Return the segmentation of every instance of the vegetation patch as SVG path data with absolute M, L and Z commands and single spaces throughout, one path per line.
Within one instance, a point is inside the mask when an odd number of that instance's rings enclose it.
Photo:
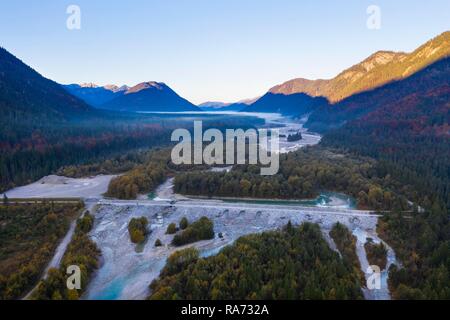
M 93 217 L 87 212 L 84 217 L 78 220 L 76 230 L 68 246 L 61 262 L 61 267 L 58 269 L 54 268 L 49 270 L 47 278 L 41 281 L 32 295 L 32 299 L 39 300 L 75 300 L 79 299 L 85 290 L 94 271 L 98 268 L 99 262 L 98 262 L 101 252 L 93 241 L 89 238 L 88 233 L 86 226 L 93 226 L 89 221 L 93 221 Z M 67 266 L 79 266 L 81 273 L 81 290 L 69 290 L 67 287 Z
M 402 269 L 392 265 L 389 271 L 389 285 L 393 298 L 402 300 L 415 299 L 441 299 L 446 300 L 450 299 L 450 219 L 446 210 L 435 203 L 431 209 L 411 214 L 395 213 L 385 214 L 379 222 L 378 233 L 385 241 L 391 245 L 402 264 Z
M 356 253 L 356 244 L 357 240 L 355 236 L 353 236 L 349 229 L 345 225 L 338 223 L 336 223 L 330 232 L 330 234 L 343 258 L 344 263 L 348 266 L 352 268 L 354 273 L 359 275 L 360 283 L 365 283 L 364 277 L 358 257 Z
M 132 218 L 129 223 L 128 225 L 128 229 L 130 237 L 130 240 L 134 243 L 138 243 L 136 244 L 143 243 L 145 240 L 146 236 L 148 233 L 147 229 L 148 221 L 146 217 L 142 217 L 140 218 Z
M 82 206 L 81 204 L 61 204 L 44 203 L 40 204 L 0 205 L 0 300 L 16 299 L 21 297 L 35 285 L 54 253 L 59 242 L 68 231 L 71 221 L 76 218 Z
M 407 209 L 408 205 L 406 199 L 397 195 L 392 187 L 396 186 L 392 178 L 376 171 L 376 163 L 373 159 L 347 154 L 337 153 L 331 149 L 327 149 L 315 146 L 304 148 L 295 152 L 280 155 L 280 170 L 278 174 L 271 176 L 261 176 L 259 167 L 252 165 L 235 166 L 231 172 L 188 172 L 178 174 L 175 178 L 173 190 L 177 193 L 191 195 L 230 197 L 248 197 L 264 199 L 309 199 L 317 197 L 324 190 L 342 192 L 356 198 L 359 208 L 365 209 L 386 210 L 393 208 Z
M 382 270 L 386 269 L 387 263 L 387 250 L 384 244 L 383 243 L 375 244 L 372 239 L 368 239 L 364 246 L 369 264 L 377 266 Z
M 225 299 L 251 300 L 260 299 L 362 299 L 358 276 L 352 267 L 342 262 L 338 254 L 331 250 L 323 238 L 318 225 L 306 223 L 298 227 L 288 226 L 282 230 L 250 235 L 238 239 L 234 244 L 223 249 L 218 255 L 200 259 L 197 249 L 191 248 L 175 252 L 169 258 L 158 279 L 152 282 L 150 286 L 152 294 L 149 299 L 157 300 L 184 299 L 190 300 Z
M 294 142 L 299 141 L 303 139 L 301 132 L 296 132 L 298 133 L 291 134 L 287 136 L 287 141 L 290 142 Z
M 175 234 L 178 230 L 175 223 L 170 223 L 167 228 L 166 233 L 167 234 Z
M 180 246 L 199 241 L 213 239 L 214 237 L 214 226 L 212 221 L 206 217 L 201 217 L 198 221 L 194 222 L 188 226 L 180 233 L 175 235 L 171 243 L 176 246 Z

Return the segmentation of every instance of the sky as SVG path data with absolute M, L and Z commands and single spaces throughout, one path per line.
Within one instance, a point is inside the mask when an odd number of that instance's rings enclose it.
M 48 78 L 63 84 L 90 82 L 100 84 L 134 85 L 144 81 L 163 81 L 182 96 L 194 103 L 209 101 L 232 102 L 261 95 L 274 85 L 299 77 L 312 79 L 332 77 L 378 50 L 411 51 L 428 40 L 450 29 L 450 0 L 444 0 L 201 0 L 133 0 L 121 1 L 99 0 L 19 0 L 9 1 L 1 0 L 0 5 L 0 45 Z M 68 5 L 77 5 L 81 10 L 80 29 L 67 29 Z M 373 15 L 366 13 L 369 5 L 376 5 L 380 10 L 380 29 L 367 28 L 367 20 Z

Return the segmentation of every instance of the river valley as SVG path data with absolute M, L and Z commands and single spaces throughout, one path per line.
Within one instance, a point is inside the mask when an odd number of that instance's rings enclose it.
M 11 198 L 51 198 L 78 197 L 83 199 L 95 218 L 94 227 L 89 235 L 97 244 L 102 253 L 101 266 L 95 273 L 82 299 L 103 300 L 130 299 L 145 299 L 149 294 L 149 284 L 158 277 L 169 255 L 178 250 L 192 246 L 198 249 L 202 257 L 215 255 L 224 247 L 231 244 L 238 238 L 245 235 L 278 229 L 284 226 L 290 221 L 295 224 L 306 222 L 316 223 L 321 227 L 324 237 L 332 249 L 336 251 L 336 247 L 328 233 L 337 221 L 347 226 L 357 238 L 357 253 L 363 273 L 370 271 L 364 246 L 368 236 L 377 243 L 381 242 L 376 233 L 376 227 L 379 216 L 369 211 L 355 210 L 355 200 L 345 195 L 328 192 L 323 192 L 317 199 L 298 201 L 289 201 L 246 199 L 202 199 L 178 195 L 173 192 L 173 178 L 167 180 L 151 195 L 141 195 L 138 200 L 128 201 L 104 199 L 103 195 L 111 179 L 115 177 L 111 175 L 79 179 L 51 176 L 42 179 L 35 183 L 8 191 L 7 195 Z M 178 223 L 183 216 L 192 222 L 204 216 L 213 221 L 215 236 L 212 240 L 202 241 L 183 247 L 175 248 L 170 244 L 173 235 L 165 235 L 167 227 L 170 223 Z M 322 139 L 319 135 L 308 133 L 303 127 L 302 123 L 268 114 L 264 115 L 267 125 L 278 129 L 283 137 L 280 140 L 280 152 L 292 152 L 304 146 L 317 144 Z M 130 241 L 127 226 L 131 218 L 137 218 L 145 215 L 149 222 L 150 233 L 145 243 L 137 246 Z M 362 288 L 366 299 L 390 299 L 387 283 L 387 270 L 381 270 L 381 287 L 374 290 Z M 67 236 L 60 246 L 51 263 L 52 268 L 59 263 L 68 241 Z M 302 132 L 303 140 L 288 143 L 286 136 L 293 132 Z M 388 265 L 398 264 L 392 249 L 388 246 Z M 159 247 L 154 246 L 156 239 L 160 239 L 163 245 Z M 229 170 L 232 168 L 214 168 L 210 170 Z M 365 277 L 368 279 L 372 273 L 368 272 Z

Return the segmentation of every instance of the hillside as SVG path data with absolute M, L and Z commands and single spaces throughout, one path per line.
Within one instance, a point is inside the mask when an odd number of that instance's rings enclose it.
M 0 109 L 2 113 L 1 122 L 4 125 L 12 125 L 13 123 L 38 122 L 49 119 L 63 121 L 83 117 L 88 117 L 96 114 L 95 110 L 84 102 L 65 91 L 60 85 L 50 80 L 45 78 L 4 49 L 0 47 Z M 2 132 L 6 127 L 2 126 Z
M 320 128 L 323 124 L 347 122 L 344 126 L 336 130 L 331 130 L 326 133 L 322 141 L 322 145 L 342 148 L 385 161 L 385 168 L 393 177 L 407 185 L 415 185 L 419 192 L 416 199 L 409 199 L 423 204 L 438 198 L 450 208 L 450 198 L 449 194 L 450 186 L 450 155 L 448 151 L 450 147 L 450 58 L 446 58 L 408 78 L 365 93 L 360 94 L 343 101 L 327 112 L 321 111 L 317 112 L 311 116 L 309 126 Z M 316 120 L 321 119 L 320 126 Z
M 415 112 L 412 120 L 417 121 L 424 113 L 434 109 L 424 110 L 417 109 L 419 101 L 432 95 L 445 93 L 445 91 L 450 85 L 450 58 L 446 58 L 420 71 L 405 79 L 393 82 L 373 90 L 360 93 L 350 97 L 334 105 L 328 106 L 323 106 L 311 114 L 306 125 L 310 130 L 323 132 L 333 128 L 339 127 L 350 121 L 357 119 L 377 110 L 384 110 L 384 115 L 397 116 L 400 111 L 407 107 L 408 111 Z M 364 121 L 370 120 L 371 116 L 367 116 Z
M 0 49 L 0 167 L 0 192 L 22 184 L 30 183 L 56 170 L 63 165 L 80 163 L 112 154 L 142 147 L 150 147 L 168 141 L 168 132 L 157 121 L 142 117 L 95 109 L 69 93 L 59 84 L 45 78 L 4 49 Z
M 130 88 L 121 95 L 101 105 L 100 107 L 106 109 L 122 111 L 137 111 L 160 112 L 172 112 L 195 111 L 201 111 L 199 108 L 180 96 L 164 83 L 152 82 L 144 82 Z
M 280 85 L 273 87 L 269 92 L 275 94 L 284 94 L 288 95 L 298 93 L 305 93 L 312 96 L 323 96 L 333 103 L 338 102 L 354 94 L 381 86 L 392 81 L 403 79 L 411 75 L 425 67 L 437 61 L 450 55 L 450 31 L 447 31 L 426 43 L 410 54 L 387 51 L 380 51 L 372 55 L 363 61 L 342 72 L 333 79 L 325 80 L 294 79 Z

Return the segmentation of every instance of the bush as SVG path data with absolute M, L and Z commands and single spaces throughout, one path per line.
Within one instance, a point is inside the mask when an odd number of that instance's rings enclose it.
M 386 269 L 387 263 L 387 250 L 384 244 L 383 243 L 375 244 L 372 239 L 368 239 L 364 246 L 367 254 L 367 258 L 370 265 L 374 265 L 378 266 L 382 270 Z
M 172 245 L 179 246 L 203 240 L 214 239 L 214 231 L 213 222 L 206 217 L 202 217 L 202 218 L 188 226 L 182 233 L 175 236 L 172 241 Z
M 290 135 L 287 137 L 287 141 L 290 142 L 294 142 L 299 141 L 303 139 L 301 132 L 297 132 L 297 133 Z
M 135 218 L 131 219 L 128 226 L 128 230 L 130 235 L 130 238 L 133 243 L 142 243 L 145 239 L 146 234 L 147 236 L 147 228 L 148 222 L 147 218 L 143 217 L 139 218 Z
M 89 211 L 87 211 L 82 218 L 81 218 L 77 221 L 77 225 L 76 228 L 77 232 L 88 233 L 92 229 L 94 221 L 94 219 L 92 215 L 90 215 Z
M 166 234 L 174 234 L 178 231 L 177 230 L 175 223 L 171 223 L 171 225 L 170 223 L 166 231 Z
M 181 230 L 185 230 L 188 226 L 189 225 L 188 221 L 186 217 L 183 217 L 180 222 L 179 225 L 179 226 Z

